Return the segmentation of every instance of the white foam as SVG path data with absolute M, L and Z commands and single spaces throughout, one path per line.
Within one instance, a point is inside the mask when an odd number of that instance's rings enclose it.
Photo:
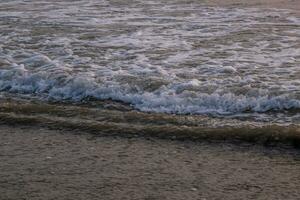
M 43 99 L 80 101 L 88 97 L 99 99 L 111 99 L 125 102 L 142 111 L 187 114 L 201 114 L 206 113 L 229 114 L 245 112 L 261 112 L 299 108 L 300 93 L 299 86 L 300 71 L 299 66 L 300 51 L 299 46 L 299 18 L 290 16 L 288 10 L 276 10 L 216 8 L 204 7 L 200 4 L 187 5 L 176 1 L 168 1 L 163 4 L 156 2 L 128 3 L 125 7 L 120 4 L 113 4 L 108 1 L 76 1 L 76 5 L 66 1 L 49 2 L 38 0 L 35 4 L 35 10 L 29 2 L 14 1 L 8 3 L 0 2 L 1 8 L 11 8 L 0 13 L 0 90 L 15 93 L 24 93 L 38 96 Z

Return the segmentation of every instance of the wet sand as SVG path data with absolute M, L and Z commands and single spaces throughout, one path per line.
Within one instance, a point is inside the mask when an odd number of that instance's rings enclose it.
M 115 199 L 149 199 L 243 199 L 300 199 L 300 166 L 299 151 L 294 149 L 270 148 L 246 144 L 239 145 L 216 143 L 208 143 L 193 141 L 177 141 L 146 138 L 97 137 L 89 133 L 48 130 L 43 128 L 21 127 L 14 128 L 1 125 L 0 130 L 0 199 L 10 200 L 27 199 L 33 200 L 44 199 Z

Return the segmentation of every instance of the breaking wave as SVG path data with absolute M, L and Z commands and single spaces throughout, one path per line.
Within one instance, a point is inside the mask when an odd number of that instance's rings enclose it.
M 49 64 L 43 70 L 33 73 L 27 71 L 24 67 L 24 65 L 16 66 L 12 69 L 0 71 L 0 90 L 13 93 L 30 94 L 39 96 L 45 100 L 66 101 L 72 101 L 74 102 L 85 101 L 89 99 L 108 100 L 108 99 L 125 102 L 142 111 L 184 114 L 233 114 L 245 112 L 261 112 L 286 110 L 296 108 L 300 108 L 300 100 L 291 98 L 288 94 L 276 96 L 268 96 L 263 93 L 256 96 L 238 95 L 231 93 L 223 93 L 214 92 L 210 94 L 203 92 L 198 92 L 201 88 L 201 83 L 197 80 L 181 83 L 171 83 L 161 86 L 153 91 L 146 91 L 140 88 L 138 84 L 133 87 L 128 84 L 123 85 L 111 82 L 97 83 L 94 78 L 81 76 L 77 77 L 73 77 L 68 74 L 68 70 L 60 67 L 50 67 L 53 63 Z M 37 56 L 31 59 L 37 61 Z M 42 58 L 48 61 L 47 57 L 43 56 Z

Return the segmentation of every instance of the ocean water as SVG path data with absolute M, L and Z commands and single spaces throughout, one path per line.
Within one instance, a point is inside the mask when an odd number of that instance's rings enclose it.
M 293 131 L 298 132 L 300 99 L 300 18 L 293 15 L 291 10 L 252 8 L 210 7 L 200 2 L 175 0 L 153 1 L 138 0 L 132 1 L 78 0 L 42 1 L 0 0 L 0 73 L 1 113 L 27 117 L 49 115 L 66 110 L 66 116 L 61 113 L 59 117 L 69 116 L 68 120 L 88 120 L 100 123 L 108 122 L 120 127 L 121 123 L 126 127 L 133 123 L 145 127 L 149 125 L 172 124 L 173 129 L 200 127 L 208 129 L 219 127 L 292 127 Z M 89 109 L 83 113 L 81 109 Z

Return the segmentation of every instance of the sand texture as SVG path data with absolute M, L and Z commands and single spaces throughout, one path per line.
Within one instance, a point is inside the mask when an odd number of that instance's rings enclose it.
M 78 133 L 62 131 L 53 131 L 45 129 L 24 127 L 16 128 L 0 126 L 0 199 L 11 200 L 28 199 L 32 200 L 49 199 L 80 199 L 85 200 L 90 199 L 121 200 L 148 199 L 146 200 L 163 199 L 266 199 L 278 200 L 282 199 L 291 200 L 300 199 L 300 166 L 299 151 L 291 149 L 275 149 L 249 145 L 235 145 L 216 143 L 207 143 L 140 138 L 100 137 L 85 133 Z

